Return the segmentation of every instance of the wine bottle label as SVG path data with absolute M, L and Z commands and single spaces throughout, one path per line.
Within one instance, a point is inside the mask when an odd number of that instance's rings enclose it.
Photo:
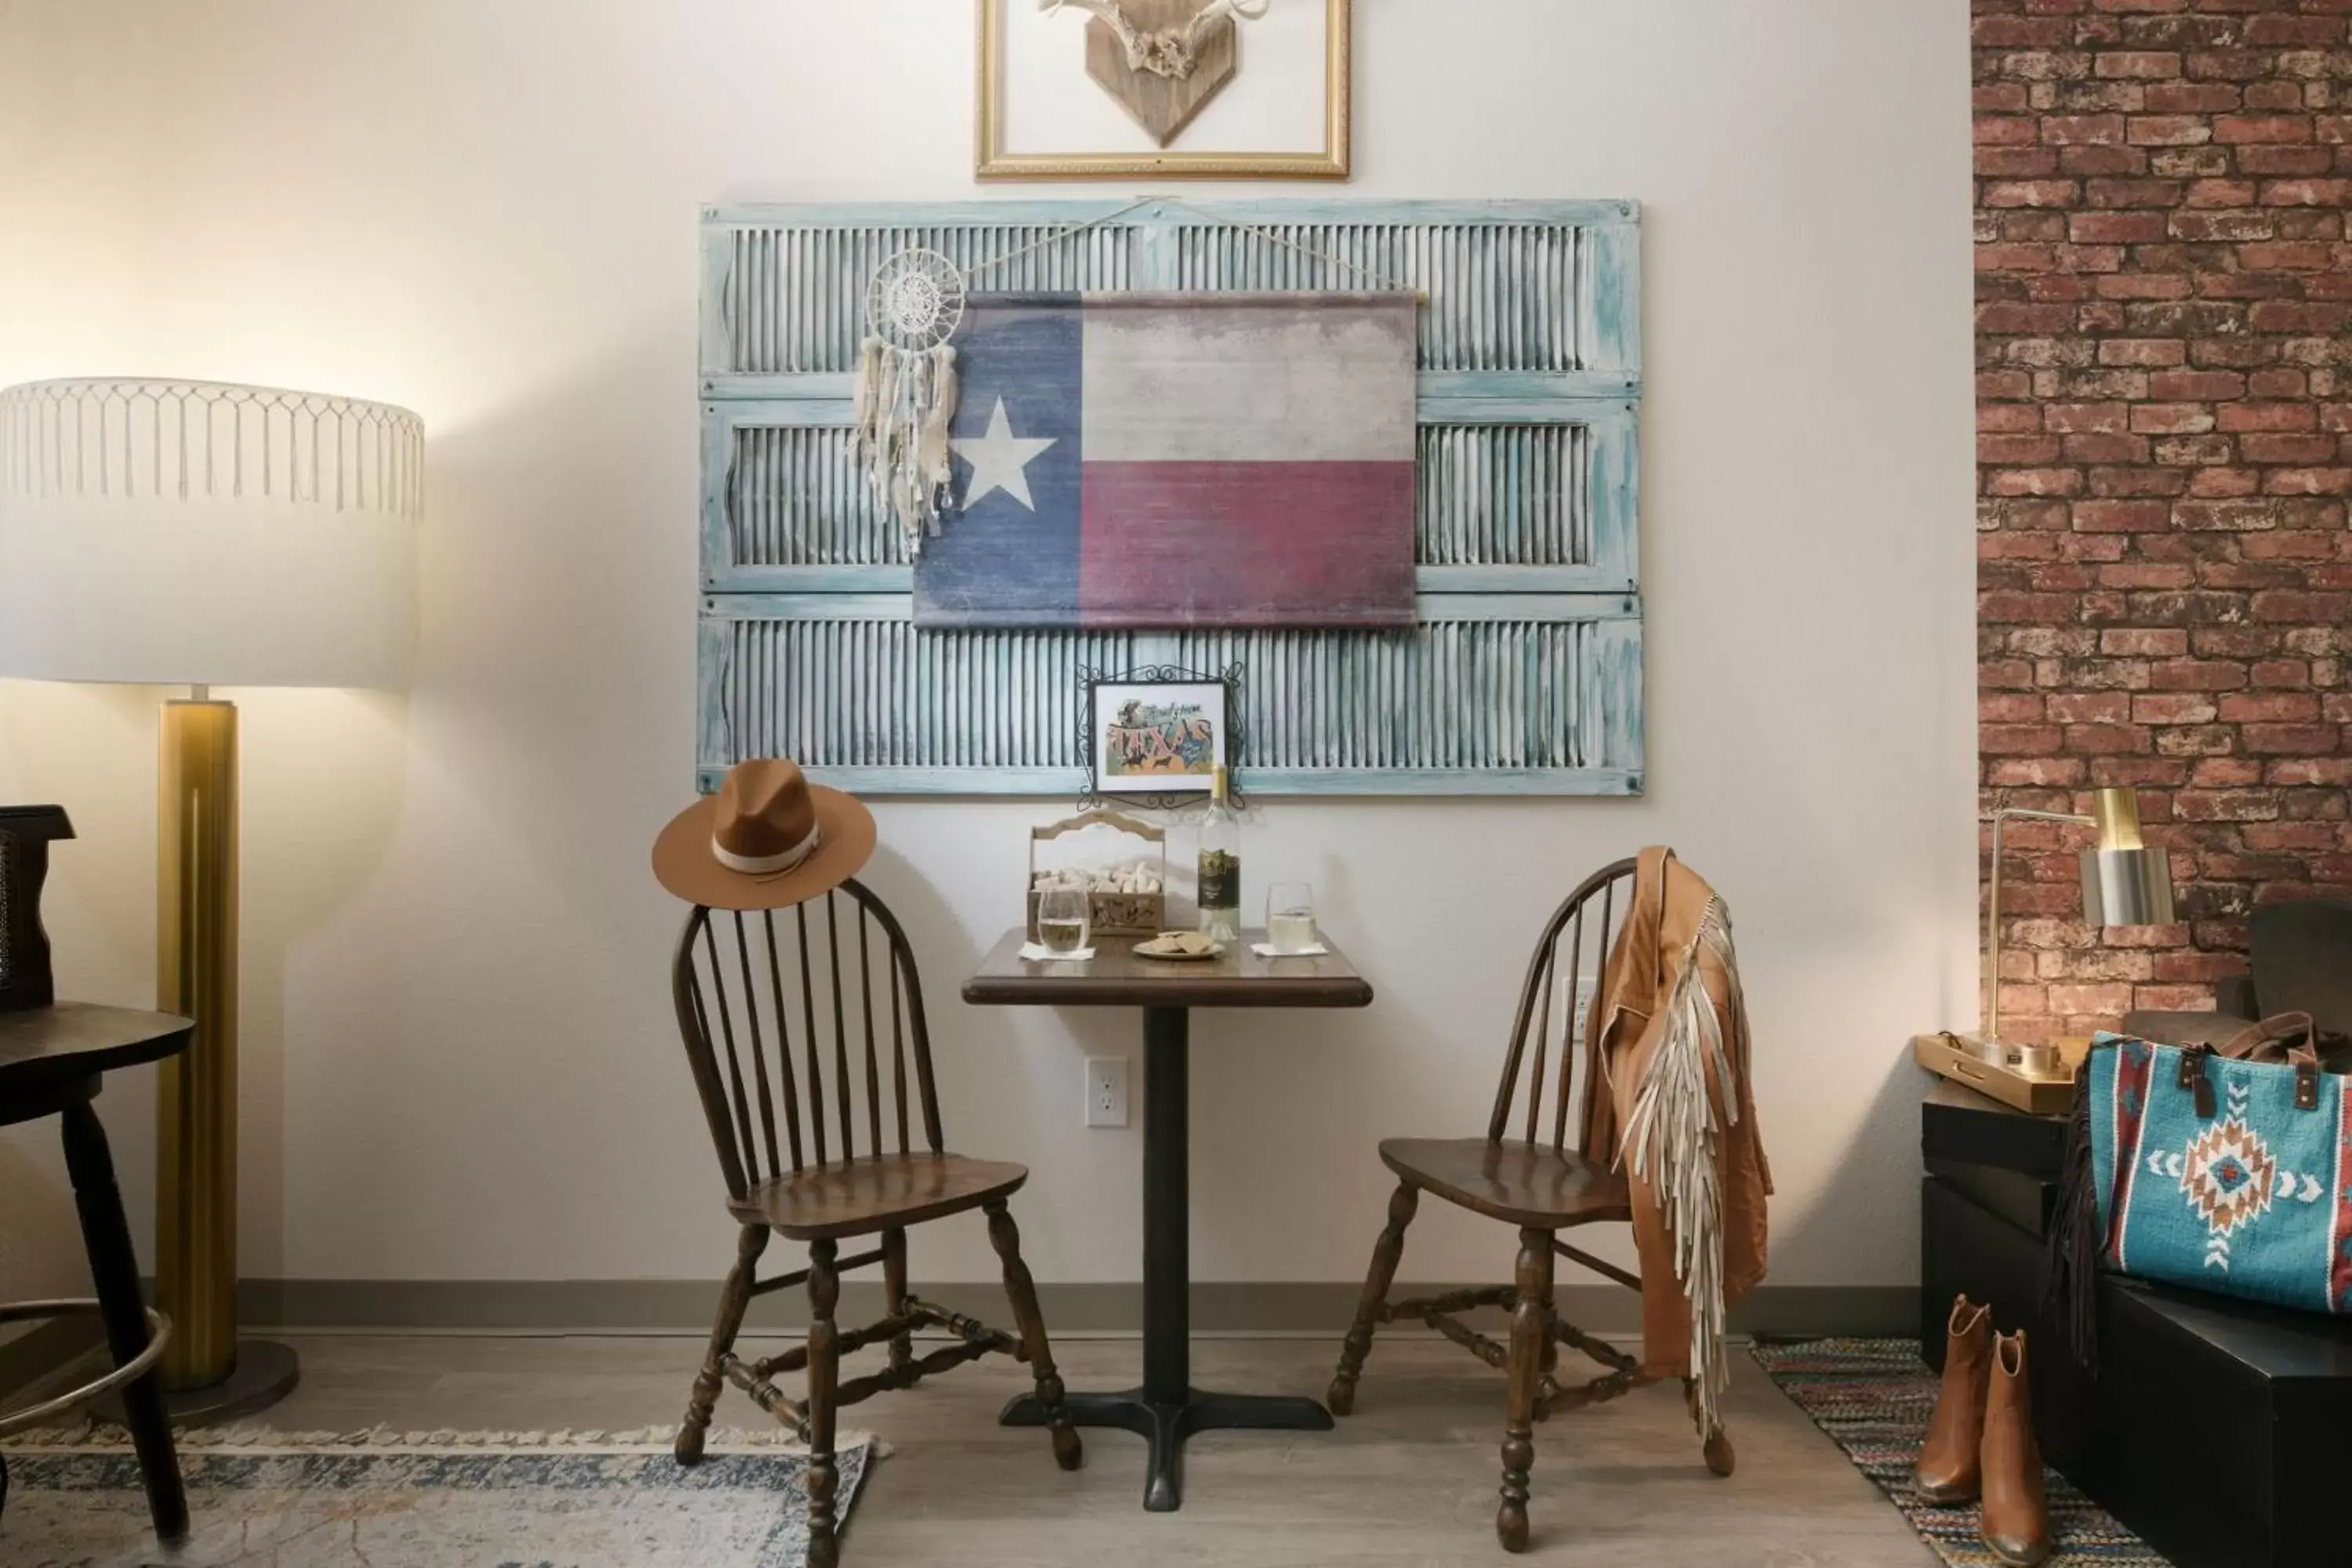
M 1240 862 L 1237 855 L 1220 851 L 1203 851 L 1199 858 L 1197 902 L 1202 909 L 1237 909 L 1240 901 Z

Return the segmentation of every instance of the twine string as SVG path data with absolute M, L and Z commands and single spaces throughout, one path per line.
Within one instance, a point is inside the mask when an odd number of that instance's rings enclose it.
M 962 269 L 967 281 L 1024 256 L 1068 240 L 1150 205 L 1173 205 L 1272 245 L 1284 247 L 1355 274 L 1367 280 L 1402 291 L 1419 292 L 1407 281 L 1332 253 L 1302 243 L 1178 196 L 1144 196 L 1124 205 L 996 255 Z

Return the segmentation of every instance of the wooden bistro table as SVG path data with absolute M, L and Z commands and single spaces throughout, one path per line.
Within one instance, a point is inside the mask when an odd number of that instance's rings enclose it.
M 1098 938 L 1094 959 L 1079 963 L 1029 963 L 1019 957 L 1025 935 L 1016 928 L 997 942 L 962 989 L 964 1000 L 974 1005 L 1139 1007 L 1142 1011 L 1145 1051 L 1143 1212 L 1143 1384 L 1122 1393 L 1070 1393 L 1066 1406 L 1076 1426 L 1118 1427 L 1141 1435 L 1149 1443 L 1144 1507 L 1157 1512 L 1181 1507 L 1181 1447 L 1188 1436 L 1209 1429 L 1331 1430 L 1328 1409 L 1313 1398 L 1206 1393 L 1191 1386 L 1189 1360 L 1188 1039 L 1192 1007 L 1361 1007 L 1372 1001 L 1372 989 L 1335 946 L 1326 955 L 1264 959 L 1250 951 L 1265 933 L 1249 931 L 1225 952 L 1210 961 L 1156 961 L 1134 956 L 1131 939 Z M 1043 1426 L 1045 1415 L 1033 1396 L 1009 1404 L 1001 1419 L 1007 1426 Z

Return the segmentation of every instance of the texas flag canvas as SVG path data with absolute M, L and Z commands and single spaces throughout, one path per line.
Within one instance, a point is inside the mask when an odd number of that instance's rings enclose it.
M 933 627 L 1406 627 L 1414 623 L 1417 300 L 1410 293 L 1014 293 L 973 296 L 957 339 L 961 394 L 950 433 L 957 491 L 937 537 L 926 541 L 913 576 L 916 625 Z

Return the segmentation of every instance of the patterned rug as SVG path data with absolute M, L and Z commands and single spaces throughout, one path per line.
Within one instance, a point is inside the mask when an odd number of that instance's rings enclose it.
M 1999 1568 L 1999 1561 L 1980 1541 L 1977 1507 L 1936 1507 L 1919 1500 L 1911 1476 L 1937 1393 L 1937 1375 L 1921 1360 L 1917 1341 L 1833 1339 L 1786 1344 L 1755 1344 L 1751 1353 L 1770 1377 L 1885 1494 L 1924 1540 L 1953 1568 Z M 2054 1549 L 2044 1568 L 2170 1568 L 2170 1564 L 2054 1471 L 2045 1471 Z
M 0 1560 L 13 1568 L 794 1568 L 805 1563 L 805 1449 L 779 1433 L 710 1432 L 705 1463 L 689 1470 L 672 1458 L 670 1428 L 625 1433 L 296 1434 L 233 1426 L 182 1434 L 180 1455 L 192 1511 L 191 1540 L 175 1552 L 162 1552 L 152 1536 L 137 1465 L 120 1429 L 28 1434 L 1 1444 L 11 1482 L 0 1526 Z M 836 1519 L 845 1522 L 876 1447 L 865 1436 L 840 1442 Z

